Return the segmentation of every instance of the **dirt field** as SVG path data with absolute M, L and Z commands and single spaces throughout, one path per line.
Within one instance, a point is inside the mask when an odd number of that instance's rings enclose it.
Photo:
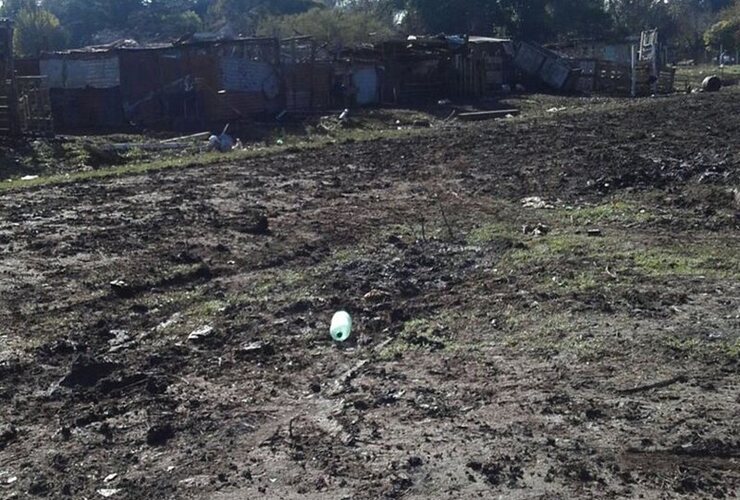
M 629 101 L 563 99 L 564 111 L 429 130 L 414 137 L 342 144 L 220 165 L 4 192 L 0 201 L 0 498 L 228 499 L 265 498 L 616 498 L 737 497 L 740 489 L 740 91 Z M 327 330 L 332 313 L 343 308 L 352 313 L 357 327 L 348 345 L 333 345 Z

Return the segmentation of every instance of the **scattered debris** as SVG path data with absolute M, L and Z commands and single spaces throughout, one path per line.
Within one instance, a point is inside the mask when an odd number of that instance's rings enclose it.
M 195 342 L 199 342 L 204 340 L 214 335 L 215 329 L 211 326 L 204 326 L 194 331 L 188 336 L 188 340 Z
M 203 132 L 199 133 L 183 136 L 173 138 L 160 141 L 161 144 L 165 144 L 176 143 L 187 141 L 192 141 L 208 139 L 212 134 L 209 132 Z
M 268 342 L 256 341 L 251 343 L 243 345 L 236 353 L 241 357 L 245 357 L 268 356 L 273 355 L 275 351 L 274 347 Z
M 136 292 L 135 288 L 129 285 L 128 283 L 121 279 L 110 282 L 110 286 L 113 291 L 118 297 L 123 298 L 131 298 L 135 296 Z
M 230 135 L 227 132 L 229 128 L 229 124 L 227 124 L 220 135 L 211 135 L 208 139 L 208 144 L 207 151 L 216 151 L 226 153 L 236 149 L 241 149 L 243 148 L 241 140 L 236 140 Z
M 523 234 L 530 234 L 536 236 L 542 236 L 547 234 L 550 232 L 550 228 L 546 225 L 541 223 L 537 223 L 539 224 L 533 225 L 525 224 L 522 228 Z
M 542 209 L 554 209 L 555 205 L 546 201 L 539 197 L 528 197 L 521 200 L 523 208 Z
M 121 489 L 100 489 L 96 492 L 103 497 L 107 498 L 112 497 L 116 495 L 122 491 Z
M 163 322 L 157 325 L 155 328 L 156 331 L 160 332 L 179 322 L 182 318 L 182 314 L 178 312 L 173 314 L 170 318 Z
M 333 390 L 331 391 L 331 395 L 334 396 L 339 394 L 346 389 L 346 387 L 352 379 L 356 377 L 359 371 L 367 365 L 371 360 L 366 359 L 359 362 L 339 377 L 335 382 Z
M 374 289 L 367 293 L 363 296 L 363 300 L 370 303 L 381 303 L 386 301 L 390 299 L 391 295 L 387 292 L 382 290 Z
M 224 133 L 219 136 L 211 135 L 208 140 L 208 144 L 207 151 L 216 151 L 224 153 L 229 152 L 233 150 L 236 143 L 234 139 L 229 135 Z
M 515 109 L 502 109 L 504 110 L 481 111 L 461 113 L 457 115 L 460 120 L 467 121 L 478 121 L 499 118 L 504 118 L 510 115 L 515 116 L 519 114 L 519 110 Z
M 112 337 L 108 342 L 110 346 L 109 352 L 115 352 L 125 347 L 131 343 L 131 338 L 128 331 L 124 330 L 111 330 L 110 335 L 111 333 Z

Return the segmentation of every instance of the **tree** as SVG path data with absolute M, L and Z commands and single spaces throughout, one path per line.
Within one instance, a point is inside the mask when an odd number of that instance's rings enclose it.
M 35 6 L 28 8 L 24 8 L 17 13 L 15 21 L 14 44 L 16 53 L 21 56 L 39 56 L 41 52 L 57 50 L 64 48 L 66 44 L 67 36 L 61 26 L 59 21 L 52 13 L 47 10 Z
M 740 0 L 736 0 L 734 5 L 723 11 L 720 15 L 720 20 L 711 26 L 704 34 L 704 40 L 707 47 L 717 50 L 721 48 L 732 51 L 736 51 L 740 50 Z
M 45 0 L 44 5 L 59 18 L 60 22 L 70 33 L 70 43 L 74 46 L 83 46 L 94 42 L 94 36 L 103 31 L 118 33 L 121 37 L 130 32 L 130 20 L 133 15 L 145 9 L 146 5 L 140 0 Z
M 645 30 L 665 27 L 670 21 L 667 3 L 663 0 L 607 0 L 608 4 L 607 10 L 612 17 L 616 31 L 622 35 L 635 35 Z
M 0 9 L 0 17 L 9 18 L 16 18 L 19 13 L 23 10 L 31 10 L 39 6 L 36 0 L 3 0 Z
M 612 20 L 604 8 L 604 0 L 551 0 L 547 7 L 550 29 L 555 37 L 563 39 L 572 38 L 600 38 L 612 32 Z
M 499 8 L 497 0 L 409 0 L 406 4 L 412 16 L 418 18 L 430 33 L 446 33 L 451 34 L 468 33 L 487 34 L 493 31 L 494 22 L 498 19 Z
M 602 35 L 611 29 L 611 20 L 604 9 L 603 0 L 409 0 L 407 5 L 431 32 L 489 34 L 502 32 L 511 37 L 539 41 L 547 41 L 559 37 L 585 37 Z
M 151 0 L 146 8 L 131 14 L 128 23 L 132 32 L 146 39 L 167 39 L 176 38 L 199 31 L 203 28 L 203 20 L 194 9 L 198 7 L 197 3 L 190 0 Z
M 341 9 L 324 9 L 316 8 L 304 13 L 286 16 L 271 16 L 263 19 L 258 28 L 257 34 L 264 36 L 285 37 L 300 35 L 312 36 L 315 40 L 328 44 L 335 50 L 346 46 L 388 37 L 391 33 L 390 26 L 377 18 L 372 12 Z
M 232 23 L 235 27 L 243 33 L 254 33 L 261 20 L 269 16 L 293 15 L 306 12 L 315 8 L 323 8 L 324 4 L 315 0 L 214 0 L 208 11 L 209 21 L 213 24 L 228 22 Z
M 712 2 L 707 0 L 672 0 L 668 6 L 668 12 L 671 24 L 661 27 L 663 38 L 671 40 L 674 50 L 678 50 L 681 55 L 687 58 L 699 58 L 704 50 L 703 34 L 711 26 L 714 15 L 712 11 L 713 7 Z
M 504 27 L 510 36 L 527 40 L 544 41 L 551 39 L 555 34 L 552 28 L 552 22 L 548 8 L 549 0 L 498 0 L 499 10 L 497 25 Z

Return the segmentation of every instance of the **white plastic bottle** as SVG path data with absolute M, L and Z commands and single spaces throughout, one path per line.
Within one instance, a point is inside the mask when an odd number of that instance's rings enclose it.
M 339 311 L 333 317 L 330 329 L 330 334 L 333 339 L 338 342 L 344 342 L 350 338 L 352 327 L 352 318 L 346 311 Z

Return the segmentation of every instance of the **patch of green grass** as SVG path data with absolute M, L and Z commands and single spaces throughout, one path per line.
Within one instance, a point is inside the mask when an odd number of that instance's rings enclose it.
M 664 343 L 665 347 L 673 351 L 684 354 L 688 354 L 695 353 L 703 347 L 703 343 L 697 338 L 681 338 L 672 336 L 665 339 Z
M 510 224 L 502 222 L 490 222 L 478 225 L 467 234 L 466 239 L 467 243 L 471 245 L 483 245 L 502 238 L 512 238 L 518 236 L 518 233 L 516 228 Z
M 679 248 L 655 247 L 642 252 L 636 252 L 631 255 L 638 270 L 650 276 L 704 276 L 716 278 L 740 278 L 740 256 L 734 249 L 698 244 L 689 244 Z
M 740 339 L 738 339 L 733 342 L 727 342 L 725 345 L 725 352 L 729 359 L 736 360 L 740 360 Z
M 642 223 L 652 220 L 652 215 L 645 210 L 633 204 L 623 201 L 615 201 L 605 204 L 582 207 L 566 211 L 561 214 L 575 224 L 594 224 L 607 222 L 630 223 Z
M 668 243 L 645 248 L 645 243 L 639 239 L 632 240 L 629 235 L 619 234 L 595 238 L 580 234 L 556 233 L 533 240 L 524 248 L 517 248 L 508 252 L 501 261 L 501 266 L 520 271 L 545 268 L 553 270 L 551 274 L 542 278 L 551 279 L 553 274 L 566 275 L 565 281 L 577 288 L 588 288 L 596 281 L 604 281 L 593 274 L 605 272 L 607 266 L 622 277 L 640 275 L 649 277 L 684 276 L 702 276 L 730 279 L 740 278 L 740 254 L 734 250 L 734 246 L 726 242 L 708 243 Z
M 502 265 L 511 267 L 515 269 L 522 269 L 528 267 L 559 263 L 575 255 L 584 255 L 595 254 L 598 250 L 595 239 L 584 235 L 568 234 L 551 234 L 532 241 L 525 248 L 516 248 L 507 253 L 502 260 Z
M 566 288 L 568 290 L 583 292 L 594 290 L 600 287 L 603 281 L 597 273 L 594 269 L 590 271 L 584 271 L 578 272 L 572 277 L 566 278 L 562 281 L 558 283 L 558 286 Z M 598 274 L 603 274 L 600 271 Z
M 313 289 L 318 281 L 317 277 L 319 272 L 318 268 L 296 269 L 285 268 L 258 272 L 252 275 L 250 280 L 244 283 L 242 292 L 228 300 L 230 304 L 239 305 L 272 302 L 294 301 L 311 296 Z
M 734 362 L 740 360 L 740 339 L 723 339 L 711 341 L 702 338 L 692 337 L 682 337 L 672 336 L 665 339 L 663 344 L 670 354 L 674 356 L 697 359 L 701 358 L 718 359 L 728 362 Z
M 568 312 L 520 311 L 520 329 L 507 333 L 503 338 L 503 343 L 509 347 L 527 351 L 545 357 L 560 355 L 571 356 L 580 362 L 595 361 L 607 356 L 612 348 L 602 334 L 591 334 L 589 325 L 581 324 L 577 321 L 578 317 Z
M 405 353 L 411 351 L 448 349 L 454 346 L 446 332 L 449 324 L 454 324 L 454 322 L 449 321 L 442 317 L 436 317 L 433 319 L 417 319 L 406 322 L 403 329 L 395 340 L 389 345 L 384 348 L 379 354 L 380 360 L 390 360 L 399 358 Z
M 259 158 L 282 153 L 321 148 L 332 144 L 354 142 L 364 142 L 384 138 L 401 138 L 421 134 L 426 130 L 354 130 L 339 134 L 337 138 L 323 137 L 313 140 L 299 141 L 293 144 L 277 145 L 259 149 L 251 149 L 235 151 L 228 153 L 202 153 L 194 156 L 178 157 L 149 161 L 62 174 L 49 175 L 29 180 L 8 180 L 0 182 L 0 192 L 5 191 L 31 188 L 42 186 L 64 184 L 135 175 L 171 169 L 180 169 L 219 165 L 247 159 Z
M 740 80 L 740 65 L 733 65 L 725 66 L 721 68 L 715 65 L 698 65 L 694 66 L 683 66 L 677 67 L 676 78 L 675 77 L 676 86 L 679 90 L 683 89 L 684 85 L 688 84 L 695 88 L 699 88 L 701 82 L 708 76 L 713 75 L 717 75 L 725 81 L 731 82 Z
M 197 303 L 187 311 L 187 315 L 193 318 L 204 319 L 211 318 L 225 311 L 228 305 L 227 302 L 219 300 L 206 300 L 206 301 Z

